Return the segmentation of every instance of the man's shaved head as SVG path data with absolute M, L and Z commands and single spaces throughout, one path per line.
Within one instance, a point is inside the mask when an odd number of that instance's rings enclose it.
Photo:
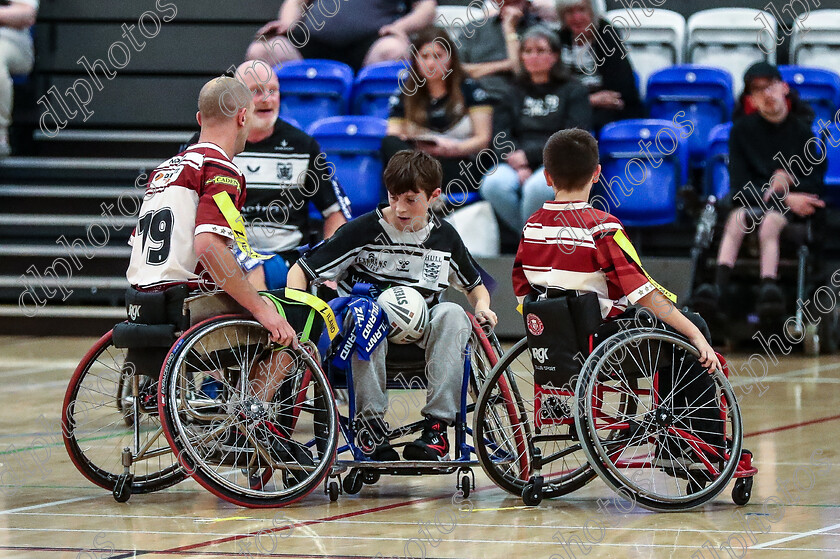
M 250 106 L 252 96 L 250 91 L 242 82 L 230 77 L 219 77 L 211 80 L 204 85 L 199 93 L 198 108 L 203 122 L 226 120 L 233 118 L 239 110 Z

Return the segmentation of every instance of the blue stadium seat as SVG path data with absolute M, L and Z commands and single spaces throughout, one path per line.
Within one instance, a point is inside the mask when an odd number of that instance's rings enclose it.
M 382 182 L 382 165 L 380 153 L 382 139 L 385 135 L 388 123 L 383 119 L 367 116 L 342 116 L 323 119 L 312 124 L 307 131 L 319 142 L 328 162 L 334 163 L 336 170 L 336 178 L 340 181 L 352 204 L 353 214 L 357 216 L 373 210 L 384 197 L 384 188 Z
M 691 120 L 694 129 L 688 139 L 692 167 L 699 167 L 705 163 L 707 155 L 707 140 L 712 127 L 730 120 L 734 104 L 731 74 L 721 69 L 692 65 L 679 65 L 654 72 L 649 78 L 646 95 L 650 118 L 672 120 L 678 112 L 685 111 L 685 116 L 677 117 L 677 121 Z
M 354 81 L 352 103 L 352 110 L 353 114 L 387 118 L 389 111 L 389 100 L 392 95 L 399 92 L 399 72 L 408 72 L 402 62 L 383 62 L 362 68 Z
M 826 134 L 822 134 L 816 122 L 813 127 L 814 134 L 821 136 L 828 152 L 827 163 L 827 169 L 824 180 L 825 186 L 825 197 L 827 204 L 835 208 L 840 207 L 840 143 L 836 146 L 832 146 L 830 137 Z M 832 122 L 828 127 L 833 137 L 840 140 L 840 130 L 836 124 Z
M 821 119 L 830 122 L 834 119 L 835 112 L 840 108 L 840 75 L 830 70 L 789 65 L 778 67 L 782 74 L 784 81 L 797 91 L 802 99 L 810 104 L 816 114 L 817 120 Z
M 686 182 L 688 175 L 688 146 L 686 140 L 680 138 L 680 127 L 669 120 L 637 119 L 613 122 L 605 126 L 600 133 L 599 142 L 602 176 L 596 186 L 595 194 L 604 197 L 595 207 L 608 206 L 608 210 L 629 226 L 652 226 L 668 224 L 676 221 L 677 211 L 676 198 L 678 188 Z M 643 151 L 640 141 L 653 143 Z
M 730 188 L 728 164 L 729 160 L 729 149 L 728 145 L 732 122 L 715 126 L 710 133 L 708 139 L 709 148 L 706 169 L 706 182 L 705 195 L 714 195 L 719 201 L 729 193 Z
M 281 115 L 293 118 L 305 127 L 322 118 L 347 114 L 352 87 L 353 71 L 347 64 L 328 60 L 311 59 L 284 63 L 274 68 L 278 78 L 281 101 Z

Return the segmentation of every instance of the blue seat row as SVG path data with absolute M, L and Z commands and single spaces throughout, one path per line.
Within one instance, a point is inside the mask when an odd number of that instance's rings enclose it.
M 399 90 L 400 71 L 407 73 L 403 62 L 386 62 L 365 67 L 354 77 L 353 70 L 346 64 L 329 60 L 310 59 L 285 63 L 274 68 L 280 84 L 281 104 L 281 115 L 293 118 L 306 127 L 318 120 L 329 117 L 352 114 L 387 118 L 390 96 Z

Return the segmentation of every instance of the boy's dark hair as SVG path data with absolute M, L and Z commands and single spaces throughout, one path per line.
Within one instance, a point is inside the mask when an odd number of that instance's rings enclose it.
M 424 192 L 429 198 L 435 189 L 440 188 L 442 181 L 442 167 L 439 161 L 430 155 L 422 151 L 402 150 L 393 155 L 386 167 L 383 174 L 383 178 L 386 189 L 390 195 L 398 196 L 410 191 L 417 192 Z
M 589 182 L 599 163 L 599 156 L 597 140 L 587 131 L 576 128 L 557 131 L 548 139 L 543 152 L 544 166 L 554 184 L 555 189 L 563 191 L 579 190 Z

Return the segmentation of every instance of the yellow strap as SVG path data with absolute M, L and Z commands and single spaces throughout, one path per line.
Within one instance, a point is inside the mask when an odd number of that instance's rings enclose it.
M 275 255 L 258 253 L 252 250 L 247 240 L 243 219 L 240 213 L 233 204 L 227 192 L 220 192 L 212 196 L 219 209 L 225 218 L 233 233 L 235 242 L 240 250 L 251 258 L 262 260 L 266 260 L 271 258 Z
M 614 238 L 619 247 L 638 265 L 651 284 L 675 304 L 677 303 L 677 299 L 676 295 L 666 289 L 654 280 L 644 269 L 634 247 L 622 230 L 618 230 L 614 235 Z
M 521 316 L 523 313 L 523 304 L 521 303 L 517 305 L 516 310 Z
M 309 293 L 286 287 L 284 293 L 285 297 L 291 300 L 306 304 L 312 308 L 321 315 L 324 320 L 328 334 L 332 341 L 339 332 L 339 327 L 334 314 L 330 306 L 325 302 L 319 298 Z

